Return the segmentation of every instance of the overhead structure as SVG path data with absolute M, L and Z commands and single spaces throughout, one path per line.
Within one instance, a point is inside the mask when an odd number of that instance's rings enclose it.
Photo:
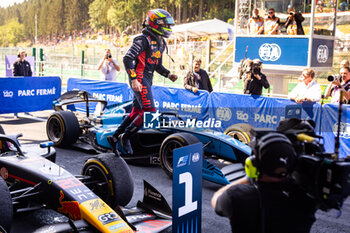
M 188 40 L 186 39 L 190 37 L 199 38 L 204 37 L 212 35 L 232 35 L 232 34 L 234 30 L 232 25 L 221 20 L 214 18 L 215 19 L 206 20 L 195 22 L 177 25 L 173 26 L 172 28 L 173 32 L 171 37 L 179 39 L 183 39 Z

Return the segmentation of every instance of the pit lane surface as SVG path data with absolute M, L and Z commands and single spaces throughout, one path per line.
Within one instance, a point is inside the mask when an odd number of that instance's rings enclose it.
M 14 134 L 21 133 L 24 135 L 20 139 L 21 144 L 30 144 L 42 142 L 47 140 L 45 128 L 46 124 L 46 120 L 51 111 L 33 112 L 32 116 L 21 113 L 19 119 L 14 119 L 12 114 L 4 114 L 0 115 L 0 123 L 7 134 Z M 131 207 L 135 206 L 138 200 L 142 200 L 143 194 L 143 179 L 147 180 L 165 196 L 170 205 L 172 201 L 172 182 L 159 167 L 146 167 L 130 165 L 135 184 L 134 196 L 128 206 Z M 43 225 L 67 221 L 66 217 L 51 210 L 43 209 L 30 212 L 19 213 L 15 217 L 11 233 L 24 233 L 31 232 Z M 231 232 L 228 219 L 216 215 L 211 206 L 210 201 L 213 194 L 221 186 L 203 180 L 202 232 L 222 232 L 224 233 Z M 348 198 L 344 204 L 341 218 L 336 218 L 337 211 L 333 210 L 328 212 L 317 211 L 317 220 L 314 224 L 311 232 L 314 233 L 318 232 L 323 233 L 350 233 L 350 198 Z M 56 148 L 57 152 L 57 157 L 56 162 L 67 170 L 74 174 L 80 174 L 84 161 L 93 155 L 78 150 Z

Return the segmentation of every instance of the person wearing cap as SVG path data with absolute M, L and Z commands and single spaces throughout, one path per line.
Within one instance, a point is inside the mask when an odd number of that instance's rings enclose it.
M 321 97 L 322 89 L 321 91 L 321 86 L 314 80 L 315 74 L 314 70 L 310 68 L 305 68 L 302 73 L 302 74 L 299 79 L 301 82 L 288 94 L 288 98 L 296 102 L 301 104 L 305 101 L 317 102 L 320 101 Z
M 244 94 L 259 95 L 263 94 L 262 93 L 262 89 L 263 87 L 266 89 L 270 87 L 270 85 L 266 77 L 262 72 L 261 74 L 261 68 L 262 62 L 258 59 L 254 59 L 251 66 L 251 69 L 246 76 L 247 77 L 244 81 Z
M 205 70 L 201 69 L 201 59 L 198 58 L 194 60 L 193 65 L 193 70 L 189 71 L 185 77 L 184 80 L 184 85 L 185 89 L 189 90 L 195 93 L 200 89 L 201 90 L 205 90 L 209 92 L 209 93 L 213 91 L 213 89 L 210 81 L 209 76 Z
M 18 59 L 14 62 L 13 67 L 13 76 L 32 76 L 32 72 L 31 67 L 29 62 L 25 60 L 26 54 L 25 50 L 20 49 L 18 53 Z
M 243 178 L 220 189 L 213 195 L 211 203 L 216 213 L 221 216 L 229 218 L 232 230 L 235 233 L 259 232 L 278 233 L 282 232 L 287 233 L 306 233 L 310 231 L 312 225 L 315 220 L 316 205 L 315 201 L 293 183 L 290 181 L 289 177 L 294 169 L 297 158 L 293 146 L 285 135 L 274 132 L 266 135 L 261 138 L 255 147 L 254 151 L 257 171 L 255 181 L 249 178 Z
M 103 60 L 102 58 L 98 66 L 98 71 L 99 69 L 101 73 L 100 78 L 101 81 L 116 81 L 116 71 L 120 71 L 120 68 L 116 60 L 113 58 L 112 57 L 110 49 L 106 49 L 106 51 Z

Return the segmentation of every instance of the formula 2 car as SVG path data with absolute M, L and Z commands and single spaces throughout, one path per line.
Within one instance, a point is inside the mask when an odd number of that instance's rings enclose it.
M 172 162 L 174 149 L 198 142 L 202 142 L 205 158 L 211 158 L 220 159 L 233 163 L 220 169 L 207 159 L 203 159 L 203 178 L 216 183 L 223 184 L 227 184 L 243 176 L 244 176 L 244 169 L 242 165 L 247 157 L 251 155 L 251 148 L 247 145 L 249 142 L 249 137 L 241 127 L 237 126 L 230 127 L 225 133 L 209 130 L 171 126 L 160 124 L 159 127 L 150 129 L 142 129 L 135 134 L 131 139 L 131 143 L 134 153 L 133 155 L 128 155 L 120 148 L 120 152 L 123 158 L 128 162 L 148 164 L 160 164 L 168 176 L 172 178 Z M 106 101 L 95 98 L 90 95 L 85 91 L 69 91 L 61 96 L 58 100 L 54 101 L 53 106 L 56 111 L 50 115 L 47 121 L 46 129 L 49 140 L 53 141 L 56 146 L 65 146 L 72 145 L 86 149 L 92 149 L 102 152 L 110 151 L 111 147 L 107 140 L 107 136 L 112 135 L 122 121 L 124 116 L 131 112 L 132 106 L 132 101 L 106 106 Z M 160 122 L 178 121 L 184 121 L 175 113 L 164 112 L 160 114 Z M 78 108 L 79 106 L 85 110 L 85 114 L 71 111 L 63 111 L 66 109 Z M 91 103 L 97 103 L 94 114 L 90 115 Z
M 162 232 L 171 230 L 171 210 L 164 198 L 151 186 L 145 183 L 145 194 L 143 202 L 139 202 L 138 207 L 129 209 L 118 207 L 126 205 L 131 200 L 134 188 L 130 170 L 122 158 L 110 153 L 101 154 L 86 161 L 82 170 L 82 175 L 74 176 L 63 168 L 54 163 L 56 156 L 55 149 L 50 147 L 54 144 L 50 142 L 40 144 L 41 148 L 37 146 L 21 146 L 17 139 L 21 135 L 5 135 L 2 127 L 0 126 L 0 221 L 0 232 L 10 232 L 14 211 L 30 211 L 35 207 L 39 208 L 44 207 L 53 209 L 69 217 L 69 221 L 65 223 L 58 223 L 38 228 L 35 233 L 64 232 L 117 232 L 130 233 L 137 229 L 137 232 Z M 157 193 L 157 199 L 153 198 L 147 193 Z M 157 203 L 160 196 L 161 200 Z

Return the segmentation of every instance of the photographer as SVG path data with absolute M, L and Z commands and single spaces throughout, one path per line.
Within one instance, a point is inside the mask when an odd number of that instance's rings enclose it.
M 320 101 L 321 97 L 321 89 L 320 85 L 313 80 L 315 76 L 315 73 L 313 69 L 309 68 L 305 68 L 302 73 L 302 74 L 299 79 L 303 80 L 288 94 L 288 98 L 295 101 L 297 103 L 302 103 L 305 101 L 317 102 Z
M 309 232 L 312 225 L 315 220 L 316 205 L 314 201 L 288 179 L 296 164 L 296 154 L 292 145 L 288 138 L 281 133 L 271 132 L 261 137 L 254 147 L 255 156 L 252 156 L 246 160 L 246 169 L 249 179 L 245 178 L 222 188 L 215 193 L 212 199 L 212 205 L 218 215 L 230 218 L 232 232 L 236 233 L 249 232 L 256 233 L 260 232 L 273 233 L 287 232 L 294 233 Z M 256 183 L 251 182 L 256 177 Z
M 263 94 L 262 93 L 262 87 L 266 88 L 266 89 L 270 87 L 269 83 L 266 77 L 262 72 L 261 74 L 261 68 L 262 62 L 258 59 L 254 59 L 251 66 L 251 70 L 248 74 L 246 79 L 244 81 L 244 94 L 259 95 Z
M 295 11 L 294 7 L 289 7 L 288 12 L 290 14 L 285 24 L 285 28 L 287 29 L 287 34 L 290 35 L 305 35 L 302 25 L 303 20 L 304 22 L 304 17 L 299 13 L 295 12 Z
M 336 76 L 335 77 L 331 76 L 329 77 L 329 81 L 332 81 L 328 86 L 326 90 L 325 98 L 332 97 L 331 99 L 331 103 L 339 103 L 340 99 L 340 90 L 345 90 L 344 93 L 344 102 L 345 104 L 349 104 L 350 100 L 350 90 L 349 92 L 350 86 L 350 68 L 348 67 L 344 67 L 340 69 L 340 77 Z
M 120 68 L 116 60 L 112 58 L 111 52 L 110 49 L 106 49 L 106 51 L 103 60 L 102 58 L 98 66 L 98 70 L 102 71 L 101 72 L 100 80 L 103 81 L 116 81 L 116 71 L 120 71 Z

